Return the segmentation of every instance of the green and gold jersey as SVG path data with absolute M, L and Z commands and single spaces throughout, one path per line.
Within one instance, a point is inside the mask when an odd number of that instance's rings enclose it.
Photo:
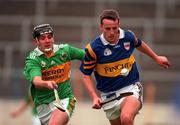
M 32 51 L 26 59 L 24 70 L 24 74 L 27 80 L 30 81 L 31 85 L 31 94 L 34 101 L 36 107 L 41 104 L 47 104 L 55 100 L 53 90 L 51 90 L 43 88 L 36 88 L 32 82 L 34 77 L 37 76 L 41 76 L 43 80 L 51 80 L 55 81 L 58 85 L 58 92 L 61 100 L 62 99 L 68 97 L 73 96 L 72 90 L 70 84 L 70 76 L 71 60 L 83 60 L 84 56 L 84 50 L 73 47 L 67 44 L 62 44 L 58 45 L 53 45 L 53 54 L 49 55 L 46 55 L 41 51 L 37 48 Z

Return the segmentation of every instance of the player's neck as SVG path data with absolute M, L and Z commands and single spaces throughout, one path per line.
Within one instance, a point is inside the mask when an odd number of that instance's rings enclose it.
M 51 51 L 45 52 L 44 53 L 46 56 L 47 57 L 49 58 L 53 56 L 54 55 L 54 51 L 53 50 L 49 50 Z

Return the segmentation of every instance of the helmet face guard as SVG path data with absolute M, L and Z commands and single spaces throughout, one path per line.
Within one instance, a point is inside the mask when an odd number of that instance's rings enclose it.
M 34 38 L 38 37 L 43 34 L 48 33 L 52 33 L 53 35 L 53 30 L 51 26 L 49 25 L 51 24 L 43 24 L 39 25 L 35 27 L 34 28 L 32 33 L 33 37 Z

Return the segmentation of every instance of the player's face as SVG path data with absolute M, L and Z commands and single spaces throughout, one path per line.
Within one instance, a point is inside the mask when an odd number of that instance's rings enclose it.
M 117 20 L 114 21 L 109 19 L 104 19 L 100 27 L 101 30 L 104 36 L 104 37 L 108 42 L 113 44 L 117 42 L 119 38 L 119 30 L 118 32 L 119 28 L 119 21 Z
M 40 35 L 37 39 L 36 37 L 36 43 L 39 49 L 44 52 L 48 52 L 48 51 L 52 50 L 53 46 L 54 40 L 53 34 L 49 33 L 44 34 Z

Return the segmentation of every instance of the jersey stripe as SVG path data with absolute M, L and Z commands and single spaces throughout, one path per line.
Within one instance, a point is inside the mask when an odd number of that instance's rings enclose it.
M 48 80 L 52 80 L 56 82 L 57 84 L 59 83 L 63 83 L 65 81 L 69 79 L 70 75 L 70 68 L 71 64 L 70 62 L 66 62 L 66 63 L 52 67 L 46 70 L 43 70 L 42 73 L 42 79 L 46 81 Z
M 96 54 L 94 52 L 89 43 L 86 47 L 88 50 L 90 55 L 96 60 L 97 60 Z
M 133 55 L 129 56 L 131 57 L 122 60 L 110 63 L 102 64 L 97 64 L 96 69 L 97 73 L 102 76 L 109 77 L 115 77 L 119 75 L 121 75 L 121 70 L 124 68 L 126 68 L 130 71 L 132 67 L 133 63 L 134 65 L 135 59 Z

